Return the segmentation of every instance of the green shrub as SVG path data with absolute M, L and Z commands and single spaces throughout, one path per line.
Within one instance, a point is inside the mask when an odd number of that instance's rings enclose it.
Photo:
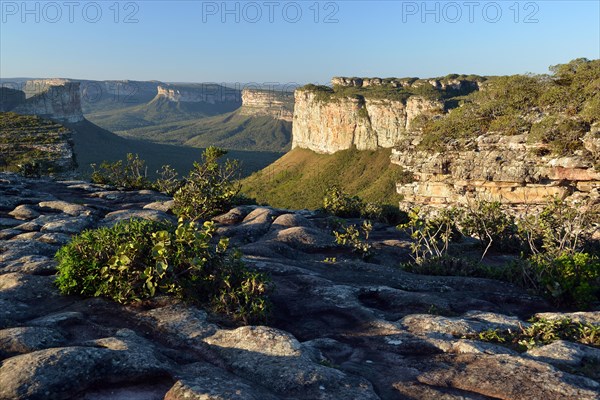
M 371 245 L 368 241 L 370 233 L 372 229 L 372 225 L 370 221 L 363 221 L 361 227 L 357 229 L 356 225 L 350 225 L 345 227 L 340 231 L 333 231 L 335 237 L 336 243 L 343 246 L 351 247 L 353 251 L 359 253 L 364 260 L 371 255 Z
M 486 201 L 479 201 L 467 207 L 463 214 L 460 223 L 463 233 L 477 238 L 485 250 L 482 258 L 486 256 L 487 251 L 491 249 L 498 251 L 513 252 L 522 249 L 518 235 L 518 228 L 515 222 L 514 216 L 509 215 L 503 210 L 500 202 L 494 201 L 490 202 Z
M 565 340 L 593 346 L 600 347 L 600 326 L 587 323 L 581 323 L 573 322 L 568 318 L 553 320 L 549 320 L 541 318 L 530 319 L 531 325 L 523 327 L 516 331 L 511 330 L 489 329 L 473 335 L 468 335 L 468 338 L 489 342 L 504 344 L 521 351 L 525 351 L 540 346 L 546 345 L 558 340 Z
M 191 220 L 206 219 L 225 211 L 231 207 L 240 190 L 240 185 L 236 179 L 239 178 L 240 171 L 239 162 L 227 160 L 223 165 L 219 164 L 218 159 L 225 155 L 227 151 L 211 146 L 205 150 L 202 156 L 202 163 L 195 162 L 193 167 L 183 185 L 173 196 L 174 202 L 173 211 L 180 217 Z
M 327 190 L 323 199 L 323 209 L 328 213 L 332 215 L 344 218 L 355 218 L 360 216 L 363 205 L 363 201 L 357 196 L 351 196 L 336 186 L 332 186 Z
M 407 232 L 413 240 L 411 247 L 412 256 L 414 263 L 419 265 L 430 259 L 441 259 L 447 256 L 451 241 L 458 239 L 461 235 L 456 225 L 456 221 L 460 218 L 461 210 L 454 208 L 441 210 L 437 216 L 427 219 L 422 216 L 420 208 L 414 208 L 408 212 L 408 222 L 398 225 L 397 228 Z
M 215 230 L 212 222 L 205 222 L 200 228 L 193 222 L 184 222 L 181 218 L 177 227 L 168 224 L 143 220 L 123 221 L 112 227 L 85 231 L 74 238 L 57 252 L 58 268 L 57 285 L 63 294 L 106 297 L 121 303 L 128 303 L 153 297 L 157 294 L 174 294 L 187 301 L 208 306 L 214 311 L 221 312 L 247 323 L 264 319 L 267 315 L 268 305 L 266 298 L 267 280 L 262 274 L 248 270 L 241 261 L 239 255 L 228 251 L 228 240 L 222 239 L 216 244 L 210 244 Z
M 91 164 L 93 171 L 91 178 L 92 182 L 99 184 L 106 184 L 131 190 L 144 189 L 148 189 L 152 187 L 152 183 L 147 176 L 147 169 L 145 165 L 145 161 L 139 158 L 137 154 L 128 153 L 125 161 L 121 160 L 111 163 L 104 160 L 98 168 L 95 164 Z
M 581 252 L 569 253 L 565 253 L 553 256 L 543 253 L 536 254 L 522 262 L 523 273 L 528 277 L 529 285 L 559 306 L 567 306 L 581 308 L 585 308 L 600 300 L 600 261 L 597 256 Z

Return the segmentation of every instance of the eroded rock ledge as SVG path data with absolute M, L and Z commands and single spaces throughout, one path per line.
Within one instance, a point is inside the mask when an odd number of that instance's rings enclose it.
M 599 361 L 598 349 L 559 341 L 523 354 L 495 345 L 461 338 L 487 328 L 515 329 L 536 312 L 553 311 L 546 318 L 566 317 L 598 324 L 600 311 L 572 314 L 555 313 L 543 300 L 502 282 L 472 278 L 417 276 L 397 269 L 398 262 L 407 258 L 408 240 L 391 227 L 376 224 L 372 236 L 377 255 L 367 263 L 334 246 L 327 217 L 313 212 L 242 206 L 216 218 L 221 236 L 226 234 L 245 255 L 245 261 L 254 268 L 270 273 L 275 284 L 273 317 L 269 326 L 227 327 L 205 312 L 169 298 L 158 298 L 140 305 L 125 307 L 105 300 L 61 296 L 53 284 L 56 265 L 52 254 L 76 232 L 132 217 L 172 220 L 170 198 L 152 191 L 124 192 L 82 182 L 61 182 L 25 179 L 9 174 L 0 175 L 0 399 L 245 399 L 562 399 L 600 399 L 600 383 L 587 375 L 584 366 Z M 326 257 L 338 259 L 334 264 L 323 262 Z
M 527 143 L 527 135 L 506 136 L 502 135 L 485 135 L 477 138 L 466 148 L 458 150 L 447 150 L 442 153 L 421 150 L 415 146 L 410 145 L 392 150 L 391 161 L 414 173 L 416 181 L 408 184 L 398 184 L 397 191 L 404 196 L 403 206 L 423 205 L 444 206 L 455 204 L 466 204 L 475 200 L 499 201 L 517 207 L 522 206 L 544 204 L 553 198 L 565 199 L 577 206 L 596 208 L 600 207 L 600 172 L 595 169 L 592 160 L 583 156 L 580 152 L 568 157 L 559 157 L 551 155 L 540 156 L 536 151 L 544 145 Z M 591 139 L 584 142 L 591 152 L 594 143 Z

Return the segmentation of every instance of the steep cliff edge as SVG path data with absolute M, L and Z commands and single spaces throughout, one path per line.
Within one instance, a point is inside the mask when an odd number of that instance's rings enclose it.
M 310 90 L 297 90 L 295 94 L 295 103 L 293 137 L 292 148 L 305 148 L 321 153 L 333 153 L 355 147 L 360 150 L 375 150 L 379 148 L 391 148 L 410 131 L 411 125 L 417 116 L 424 114 L 437 115 L 443 112 L 444 106 L 441 101 L 428 99 L 418 96 L 409 97 L 405 102 L 399 100 L 346 97 L 339 98 L 333 101 L 320 99 L 320 94 Z
M 83 121 L 84 118 L 81 107 L 80 83 L 63 80 L 49 80 L 43 90 L 26 99 L 24 103 L 16 106 L 12 111 L 20 114 L 35 115 L 59 121 L 75 123 Z
M 355 147 L 360 150 L 375 150 L 379 148 L 391 148 L 416 129 L 416 124 L 419 120 L 434 118 L 445 113 L 447 109 L 453 105 L 452 99 L 478 90 L 480 83 L 486 79 L 482 77 L 468 77 L 458 76 L 426 80 L 414 78 L 395 79 L 365 78 L 351 78 L 337 77 L 332 79 L 332 87 L 308 85 L 295 91 L 295 95 L 293 148 L 305 148 L 321 153 L 330 153 Z
M 242 98 L 242 106 L 239 111 L 240 115 L 251 116 L 269 116 L 282 121 L 292 122 L 293 118 L 294 102 L 294 97 L 293 93 L 289 92 L 270 90 L 248 89 L 244 89 L 241 94 Z
M 213 84 L 181 85 L 175 85 L 159 84 L 157 87 L 157 93 L 156 98 L 163 98 L 173 102 L 196 103 L 206 103 L 210 104 L 229 103 L 241 104 L 240 93 L 238 90 L 228 88 L 224 86 Z

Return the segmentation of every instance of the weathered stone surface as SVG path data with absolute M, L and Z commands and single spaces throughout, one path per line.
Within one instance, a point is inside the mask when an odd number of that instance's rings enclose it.
M 115 211 L 106 215 L 102 221 L 102 225 L 107 226 L 112 226 L 121 221 L 125 221 L 133 218 L 136 219 L 144 219 L 159 222 L 176 223 L 176 218 L 164 212 L 156 210 L 147 209 L 145 210 L 125 210 Z
M 534 399 L 545 399 L 549 400 L 560 399 L 599 399 L 600 384 L 592 380 L 578 376 L 561 372 L 543 363 L 507 355 L 459 355 L 451 359 L 452 364 L 442 365 L 417 377 L 419 382 L 434 386 L 455 388 L 477 393 L 494 398 L 509 400 Z
M 169 200 L 165 201 L 159 201 L 150 203 L 144 206 L 143 208 L 148 210 L 152 210 L 161 211 L 167 213 L 169 212 L 173 209 L 174 205 L 174 201 L 172 200 Z
M 93 212 L 90 208 L 77 204 L 75 204 L 60 200 L 56 200 L 54 201 L 47 201 L 39 203 L 39 207 L 60 211 L 66 214 L 73 216 L 91 215 Z
M 41 214 L 29 205 L 23 204 L 18 206 L 12 211 L 8 214 L 17 219 L 24 220 L 30 220 L 38 217 Z
M 591 362 L 595 364 L 600 364 L 600 349 L 576 343 L 560 340 L 550 344 L 529 350 L 525 353 L 536 360 L 549 363 L 557 366 L 564 365 L 577 366 L 581 365 L 584 361 Z
M 23 354 L 54 347 L 59 347 L 67 342 L 63 335 L 55 329 L 39 327 L 20 327 L 0 330 L 0 359 L 19 354 Z
M 414 275 L 398 269 L 398 262 L 407 258 L 409 241 L 394 228 L 375 223 L 370 240 L 377 254 L 366 262 L 347 249 L 331 245 L 329 219 L 316 212 L 283 210 L 245 205 L 215 218 L 219 231 L 231 237 L 232 243 L 243 252 L 246 266 L 269 274 L 273 282 L 272 313 L 268 326 L 235 327 L 223 319 L 164 295 L 126 307 L 101 298 L 83 299 L 77 296 L 61 296 L 54 283 L 56 263 L 52 256 L 71 234 L 46 231 L 45 225 L 89 218 L 90 228 L 105 224 L 107 219 L 141 212 L 162 215 L 159 211 L 142 207 L 153 201 L 166 201 L 162 195 L 147 191 L 102 191 L 95 184 L 82 191 L 80 183 L 31 180 L 0 173 L 0 199 L 16 199 L 10 208 L 0 208 L 0 219 L 19 205 L 59 201 L 34 208 L 42 214 L 14 230 L 4 229 L 0 245 L 0 351 L 5 358 L 0 366 L 0 398 L 107 400 L 210 399 L 370 399 L 425 398 L 456 399 L 529 398 L 590 398 L 598 393 L 598 375 L 593 371 L 598 349 L 561 341 L 521 354 L 502 346 L 460 337 L 486 329 L 520 329 L 533 314 L 553 309 L 542 300 L 506 283 L 485 279 Z M 564 318 L 597 323 L 599 312 L 536 314 L 548 318 Z
M 415 173 L 415 182 L 398 184 L 397 189 L 398 193 L 404 196 L 403 206 L 422 205 L 447 206 L 453 204 L 471 204 L 477 200 L 498 201 L 512 205 L 532 205 L 545 204 L 552 198 L 570 199 L 576 205 L 593 203 L 593 192 L 600 187 L 600 173 L 594 170 L 591 164 L 580 157 L 551 158 L 546 156 L 537 156 L 531 151 L 534 145 L 527 142 L 527 135 L 508 136 L 488 134 L 476 138 L 469 148 L 460 150 L 448 150 L 442 153 L 419 150 L 413 144 L 392 150 L 391 162 Z

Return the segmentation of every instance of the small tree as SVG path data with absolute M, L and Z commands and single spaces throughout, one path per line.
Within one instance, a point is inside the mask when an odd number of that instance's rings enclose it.
M 174 212 L 180 217 L 190 220 L 206 219 L 226 210 L 232 205 L 232 201 L 239 193 L 241 186 L 238 181 L 240 168 L 238 161 L 227 160 L 223 165 L 217 161 L 227 153 L 225 150 L 212 146 L 205 150 L 202 156 L 202 163 L 195 162 L 193 168 L 182 187 L 174 193 Z

